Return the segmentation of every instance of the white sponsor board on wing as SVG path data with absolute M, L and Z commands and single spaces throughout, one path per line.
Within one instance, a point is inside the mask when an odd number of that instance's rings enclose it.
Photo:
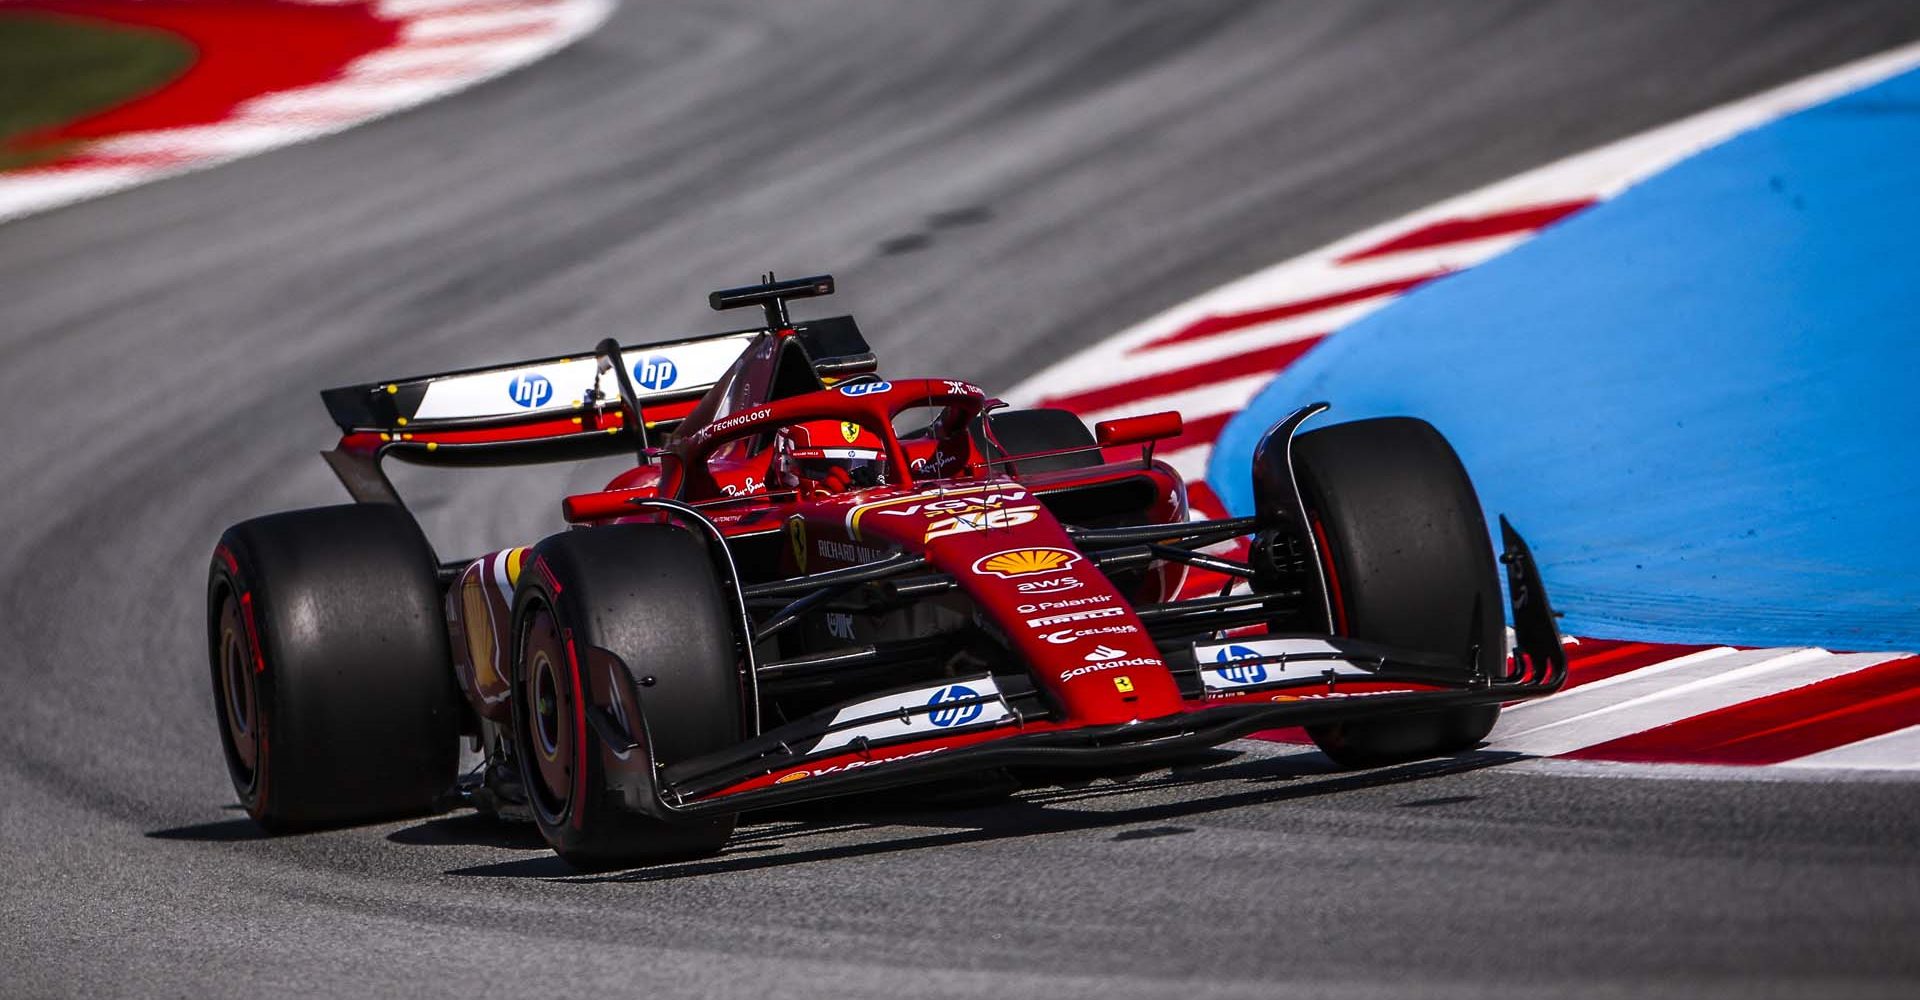
M 994 725 L 1013 717 L 992 675 L 983 675 L 863 700 L 839 709 L 829 726 L 839 726 L 878 716 L 884 717 L 829 733 L 807 751 L 813 753 L 845 747 L 862 738 L 875 742 L 907 736 L 928 735 Z M 932 711 L 915 711 L 931 707 Z
M 1371 677 L 1372 672 L 1357 666 L 1347 659 L 1325 658 L 1344 656 L 1343 651 L 1324 640 L 1290 638 L 1286 639 L 1250 639 L 1220 644 L 1196 646 L 1194 651 L 1206 692 L 1224 692 L 1282 681 L 1324 677 L 1329 671 L 1340 677 Z M 1314 659 L 1266 661 L 1262 657 L 1314 656 Z
M 446 377 L 429 383 L 414 420 L 451 419 L 514 415 L 531 411 L 571 409 L 580 405 L 596 387 L 611 401 L 618 401 L 617 381 L 612 372 L 600 373 L 600 358 L 589 355 L 562 361 Z M 623 351 L 622 362 L 640 400 L 681 394 L 711 386 L 741 354 L 755 333 L 744 333 L 737 336 L 673 344 L 645 346 Z

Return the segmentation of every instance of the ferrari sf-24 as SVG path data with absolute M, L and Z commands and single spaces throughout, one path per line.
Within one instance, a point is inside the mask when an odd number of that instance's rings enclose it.
M 1559 631 L 1526 544 L 1501 520 L 1505 591 L 1476 492 L 1453 449 L 1429 423 L 1399 416 L 1301 430 L 1326 404 L 1306 405 L 1272 426 L 1252 458 L 1253 514 L 1208 520 L 1191 517 L 1185 481 L 1153 448 L 1183 430 L 1179 413 L 1151 413 L 1088 426 L 1064 409 L 1011 409 L 966 380 L 885 375 L 851 317 L 790 321 L 788 301 L 832 292 L 831 276 L 781 281 L 713 292 L 713 308 L 759 307 L 758 327 L 633 347 L 609 339 L 578 355 L 328 389 L 322 398 L 343 435 L 325 458 L 355 502 L 261 516 L 228 528 L 214 550 L 207 593 L 211 674 L 226 765 L 248 815 L 273 832 L 424 814 L 461 802 L 510 820 L 532 820 L 556 853 L 581 870 L 636 865 L 718 853 L 745 811 L 855 793 L 1149 768 L 1261 730 L 1300 725 L 1334 762 L 1358 768 L 1462 751 L 1484 739 L 1504 703 L 1555 691 L 1566 677 Z M 449 561 L 436 552 L 382 469 L 386 459 L 441 466 L 497 466 L 623 456 L 633 463 L 600 490 L 559 500 L 568 528 L 527 545 Z M 1197 594 L 1183 586 L 1196 571 L 1224 581 Z

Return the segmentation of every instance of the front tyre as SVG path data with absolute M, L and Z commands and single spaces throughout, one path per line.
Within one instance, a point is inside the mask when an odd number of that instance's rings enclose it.
M 513 724 L 514 749 L 534 818 L 550 846 L 573 867 L 591 872 L 716 854 L 732 832 L 734 816 L 668 821 L 657 816 L 654 776 L 658 768 L 730 746 L 743 738 L 744 714 L 739 651 L 725 591 L 701 538 L 677 526 L 644 524 L 575 529 L 537 544 L 514 597 Z
M 434 556 L 418 527 L 405 509 L 388 505 L 345 505 L 268 515 L 235 525 L 223 535 L 211 564 L 208 589 L 209 658 L 222 746 L 234 788 L 249 816 L 272 833 L 429 813 L 453 784 L 457 765 L 460 706 L 452 675 Z
M 1355 421 L 1298 435 L 1293 444 L 1294 467 L 1311 530 L 1315 533 L 1333 608 L 1336 634 L 1418 650 L 1472 653 L 1482 676 L 1499 676 L 1504 670 L 1505 646 L 1501 591 L 1482 511 L 1470 479 L 1451 446 L 1430 423 L 1414 418 L 1397 417 Z M 1485 705 L 1308 728 L 1316 744 L 1337 763 L 1351 767 L 1377 766 L 1463 750 L 1483 742 L 1498 717 L 1499 705 Z

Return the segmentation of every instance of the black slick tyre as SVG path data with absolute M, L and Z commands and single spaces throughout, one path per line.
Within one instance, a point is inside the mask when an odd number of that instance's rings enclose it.
M 1505 668 L 1504 616 L 1493 553 L 1476 493 L 1454 450 L 1433 426 L 1416 418 L 1394 417 L 1344 423 L 1299 435 L 1293 444 L 1294 466 L 1332 597 L 1336 634 L 1425 651 L 1473 653 L 1480 672 L 1497 677 Z M 1320 750 L 1345 767 L 1370 767 L 1460 751 L 1482 742 L 1496 721 L 1500 707 L 1489 705 L 1308 728 Z
M 1064 409 L 1037 408 L 993 413 L 974 423 L 972 430 L 978 449 L 991 461 L 1010 456 L 1048 452 L 1062 453 L 1018 461 L 1014 464 L 1022 474 L 1094 467 L 1102 464 L 1104 460 L 1093 434 L 1078 415 Z M 985 425 L 990 423 L 992 434 L 987 434 Z
M 655 767 L 673 764 L 738 743 L 745 723 L 739 649 L 726 593 L 701 538 L 675 525 L 595 526 L 554 535 L 535 546 L 514 598 L 513 738 L 531 810 L 549 845 L 575 869 L 595 871 L 702 857 L 718 852 L 733 830 L 731 815 L 680 821 L 660 818 L 653 807 Z
M 237 524 L 224 533 L 212 561 L 208 586 L 210 667 L 224 755 L 236 791 L 249 816 L 272 833 L 430 813 L 455 782 L 461 710 L 451 668 L 434 555 L 410 514 L 395 505 L 344 505 L 268 515 Z

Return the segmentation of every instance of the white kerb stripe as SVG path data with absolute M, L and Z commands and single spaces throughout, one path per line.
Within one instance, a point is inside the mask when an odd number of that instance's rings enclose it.
M 507 8 L 491 12 L 430 15 L 411 20 L 402 28 L 402 40 L 410 42 L 540 28 L 550 26 L 560 12 L 553 9 L 523 9 Z
M 345 70 L 348 77 L 373 76 L 432 68 L 451 64 L 468 65 L 477 63 L 491 65 L 509 64 L 536 55 L 551 43 L 544 36 L 524 39 L 492 40 L 469 43 L 417 46 L 400 46 L 371 53 L 356 60 Z
M 1650 679 L 1703 662 L 1735 655 L 1740 651 L 1728 646 L 1716 646 L 1648 665 L 1562 691 L 1548 698 L 1526 702 L 1510 711 L 1526 708 L 1538 712 L 1543 706 L 1573 704 L 1578 696 L 1580 702 L 1587 702 L 1594 693 L 1623 685 L 1638 685 Z M 1563 718 L 1585 709 L 1578 709 L 1573 712 L 1547 713 L 1557 718 Z
M 1577 715 L 1546 722 L 1517 710 L 1508 713 L 1506 733 L 1496 732 L 1488 742 L 1497 749 L 1545 755 L 1566 753 L 1763 697 L 1774 695 L 1884 662 L 1893 654 L 1834 654 L 1822 649 L 1756 650 L 1718 658 L 1666 676 L 1643 693 L 1627 685 L 1598 692 L 1616 697 Z
M 1783 762 L 1776 766 L 1798 768 L 1861 769 L 1892 770 L 1920 770 L 1920 724 L 1803 757 Z

